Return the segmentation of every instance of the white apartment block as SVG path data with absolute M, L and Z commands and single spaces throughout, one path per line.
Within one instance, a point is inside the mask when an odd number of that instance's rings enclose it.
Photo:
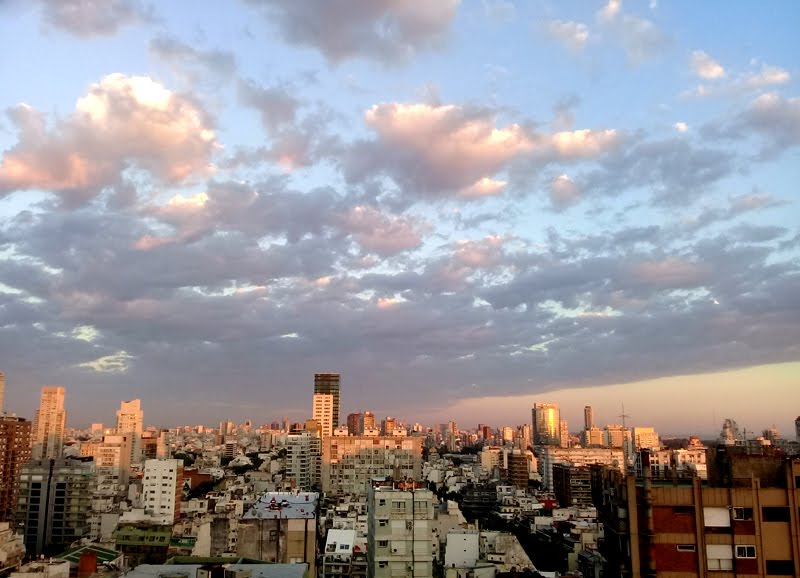
M 484 446 L 480 454 L 481 469 L 490 474 L 494 468 L 503 466 L 504 457 L 502 449 L 499 447 L 490 447 Z
M 431 578 L 433 570 L 432 537 L 432 527 L 436 498 L 428 489 L 417 489 L 413 483 L 395 482 L 389 486 L 370 487 L 368 493 L 368 578 Z
M 625 459 L 623 450 L 614 448 L 560 448 L 549 446 L 542 448 L 542 453 L 539 462 L 539 472 L 542 477 L 543 486 L 551 490 L 553 486 L 553 464 L 562 463 L 577 466 L 586 466 L 594 464 L 603 464 L 620 468 L 624 466 Z
M 312 434 L 305 433 L 285 435 L 286 457 L 285 466 L 287 478 L 292 481 L 297 489 L 308 491 L 312 490 L 320 482 L 320 439 Z
M 331 529 L 327 532 L 325 549 L 322 560 L 323 562 L 323 578 L 347 578 L 352 576 L 353 551 L 356 544 L 356 539 L 357 533 L 355 529 Z
M 422 437 L 403 437 L 369 436 L 332 437 L 323 440 L 322 473 L 322 490 L 330 495 L 347 495 L 366 496 L 372 477 L 390 477 L 397 480 L 402 479 L 419 480 L 422 472 Z
M 163 524 L 172 524 L 178 517 L 180 513 L 180 501 L 183 482 L 182 469 L 182 460 L 169 459 L 167 460 L 146 460 L 144 471 L 142 492 L 145 514 Z
M 313 404 L 312 419 L 316 421 L 319 425 L 321 433 L 320 437 L 324 439 L 331 436 L 333 432 L 334 394 L 316 393 L 313 396 Z

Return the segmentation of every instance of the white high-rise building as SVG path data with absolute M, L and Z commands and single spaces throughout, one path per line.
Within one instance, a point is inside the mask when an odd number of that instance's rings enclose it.
M 180 516 L 180 501 L 183 482 L 182 475 L 182 461 L 177 459 L 157 460 L 145 460 L 142 492 L 145 511 L 147 515 L 163 524 L 171 524 Z
M 293 481 L 296 488 L 306 491 L 310 490 L 320 482 L 320 457 L 321 453 L 320 438 L 307 432 L 297 434 L 290 434 L 285 437 L 285 444 L 287 451 L 285 465 L 287 478 Z
M 65 390 L 64 386 L 46 386 L 42 388 L 40 405 L 35 415 L 33 431 L 32 459 L 59 459 L 62 453 L 66 413 L 64 408 Z
M 5 382 L 5 378 L 4 374 L 0 371 L 0 413 L 2 413 L 4 409 L 4 402 Z
M 117 422 L 116 433 L 121 435 L 124 434 L 130 435 L 131 443 L 131 456 L 130 463 L 134 464 L 141 463 L 141 438 L 143 430 L 143 411 L 141 408 L 141 400 L 135 399 L 130 401 L 122 401 L 119 409 L 117 412 Z
M 334 395 L 329 393 L 313 393 L 313 404 L 312 419 L 316 421 L 320 428 L 320 437 L 324 439 L 331 436 L 333 431 L 333 419 Z

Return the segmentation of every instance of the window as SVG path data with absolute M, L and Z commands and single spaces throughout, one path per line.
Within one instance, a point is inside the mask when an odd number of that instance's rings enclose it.
M 707 569 L 711 571 L 714 570 L 733 570 L 733 549 L 731 545 L 706 544 Z
M 378 543 L 378 547 L 379 547 L 383 548 L 388 547 L 388 540 L 379 540 Z
M 693 544 L 678 544 L 675 549 L 679 552 L 695 552 L 697 547 Z
M 388 562 L 386 561 L 379 561 L 378 566 L 379 564 L 379 568 L 386 568 L 388 564 Z
M 380 499 L 379 502 L 379 506 L 385 506 L 386 504 L 386 500 L 384 499 Z
M 693 515 L 695 511 L 694 506 L 675 506 L 671 509 L 673 509 L 673 514 L 686 514 Z
M 790 522 L 789 508 L 787 507 L 762 507 L 762 517 L 764 522 Z
M 753 508 L 747 507 L 733 507 L 733 519 L 740 521 L 748 521 L 753 520 Z
M 794 574 L 794 562 L 791 560 L 766 560 L 766 574 L 793 576 Z
M 383 527 L 387 525 L 387 520 L 382 519 L 380 520 L 379 521 L 379 526 Z
M 736 545 L 736 558 L 756 558 L 756 549 L 754 545 Z

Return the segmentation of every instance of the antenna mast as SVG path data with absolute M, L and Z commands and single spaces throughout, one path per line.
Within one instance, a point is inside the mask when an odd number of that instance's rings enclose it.
M 626 414 L 623 401 L 622 406 L 622 413 L 618 417 L 622 418 L 623 432 L 623 453 L 625 465 L 624 471 L 627 473 L 629 468 L 629 457 L 630 451 L 629 444 L 630 446 L 627 428 L 627 424 L 626 420 L 631 417 L 629 414 Z

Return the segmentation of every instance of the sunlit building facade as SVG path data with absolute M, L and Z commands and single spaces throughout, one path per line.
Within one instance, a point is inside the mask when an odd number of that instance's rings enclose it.
M 535 403 L 532 412 L 532 424 L 534 440 L 534 445 L 548 445 L 561 446 L 561 422 L 559 405 L 555 403 L 543 402 L 541 403 Z

